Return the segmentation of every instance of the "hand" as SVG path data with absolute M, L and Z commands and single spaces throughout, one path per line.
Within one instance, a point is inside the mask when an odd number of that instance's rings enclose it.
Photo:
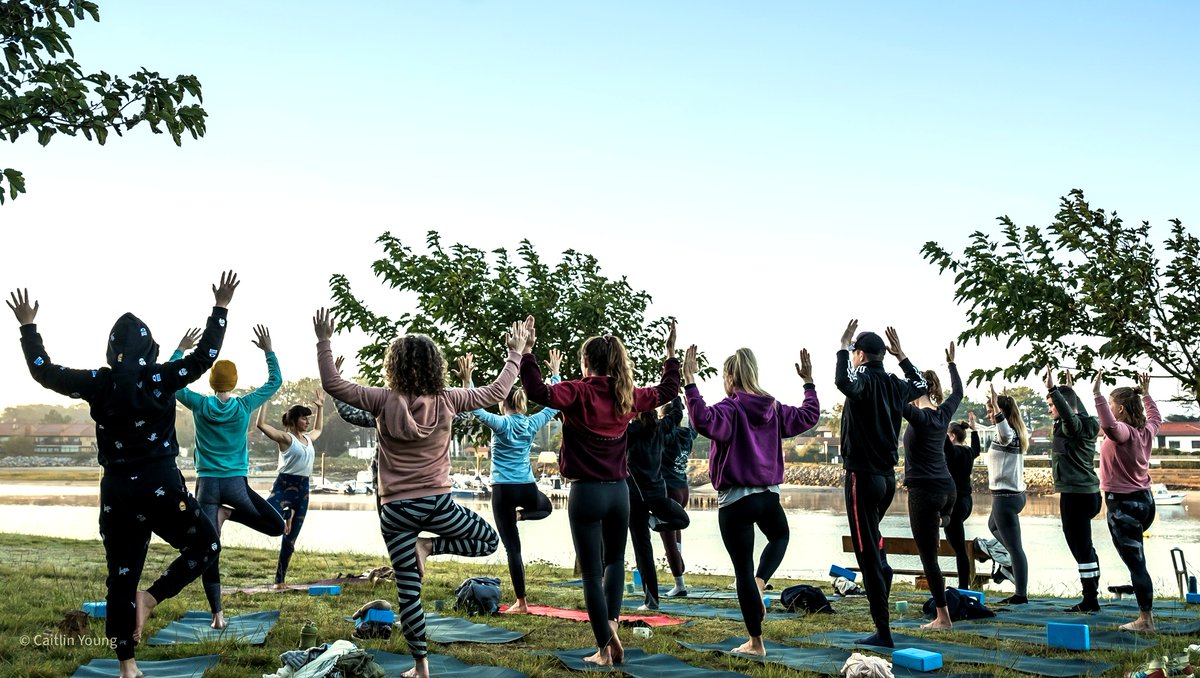
M 342 373 L 342 369 L 344 361 L 344 356 L 338 356 L 335 361 L 335 369 L 340 376 Z
M 32 307 L 29 304 L 29 297 L 27 289 L 21 290 L 17 290 L 11 293 L 11 301 L 6 301 L 10 309 L 12 309 L 20 325 L 25 325 L 33 323 L 39 308 L 39 302 L 35 301 Z
M 189 350 L 195 346 L 201 334 L 201 330 L 197 328 L 193 328 L 188 330 L 178 343 L 177 350 L 182 353 Z
M 685 353 L 684 362 L 682 368 L 685 383 L 690 384 L 695 383 L 695 377 L 698 371 L 697 356 L 697 348 L 694 344 L 689 346 Z
M 994 389 L 994 384 L 989 384 L 989 390 L 987 398 L 986 406 L 989 417 L 994 417 L 995 414 L 999 412 L 998 397 Z
M 852 319 L 847 326 L 841 338 L 840 344 L 840 348 L 844 349 L 849 347 L 852 343 L 857 331 L 858 323 L 858 319 Z
M 1102 368 L 1098 368 L 1094 381 L 1093 386 L 1093 391 L 1094 395 L 1100 395 L 1103 383 L 1104 369 Z
M 219 307 L 226 308 L 233 297 L 234 293 L 240 282 L 237 278 L 237 274 L 231 270 L 222 274 L 219 287 L 213 284 L 212 290 L 215 298 L 215 306 Z
M 801 349 L 800 354 L 800 362 L 795 365 L 797 373 L 803 380 L 805 384 L 809 384 L 813 383 L 812 372 L 812 365 L 809 352 L 805 349 Z
M 1070 369 L 1064 369 L 1063 382 L 1065 386 L 1072 387 L 1074 386 L 1073 376 Z
M 1138 382 L 1142 392 L 1142 395 L 1149 395 L 1150 377 L 1149 373 L 1138 373 Z
M 530 324 L 529 319 L 523 322 L 514 322 L 506 336 L 506 344 L 508 349 L 514 351 L 522 351 L 525 347 L 530 336 Z
M 1047 390 L 1052 390 L 1056 387 L 1052 369 L 1051 365 L 1047 365 L 1044 380 Z
M 269 333 L 269 329 L 260 324 L 254 327 L 254 332 L 256 339 L 251 342 L 265 353 L 270 353 L 273 349 L 272 341 Z
M 903 361 L 906 357 L 901 347 L 897 332 L 894 328 L 889 326 L 885 332 L 888 344 L 887 348 L 888 352 L 895 356 L 898 360 Z
M 457 359 L 459 376 L 462 381 L 464 388 L 469 388 L 472 383 L 473 372 L 474 368 L 474 361 L 472 352 Z
M 536 339 L 535 318 L 530 314 L 525 320 L 525 324 L 529 334 L 523 353 L 532 353 Z
M 318 341 L 326 341 L 330 340 L 334 332 L 334 323 L 331 318 L 329 310 L 323 308 L 318 310 L 313 319 L 313 325 Z
M 977 419 L 975 413 L 972 411 L 968 411 L 968 415 L 967 424 L 970 430 L 975 431 L 977 428 Z
M 552 376 L 553 375 L 560 375 L 562 371 L 560 371 L 563 354 L 559 349 L 550 349 L 549 354 L 549 359 L 547 362 L 547 366 Z
M 676 322 L 672 319 L 669 324 L 669 331 L 666 340 L 666 359 L 671 359 L 675 357 L 675 346 L 677 337 L 676 328 Z
M 326 397 L 326 393 L 319 386 L 315 391 L 313 403 L 317 409 L 323 409 Z
M 946 351 L 946 360 L 948 364 L 953 364 L 955 361 L 956 349 L 956 345 L 952 341 Z

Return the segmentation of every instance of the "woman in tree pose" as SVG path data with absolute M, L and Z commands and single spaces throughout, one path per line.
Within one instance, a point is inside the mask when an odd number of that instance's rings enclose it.
M 970 589 L 972 585 L 970 578 L 970 559 L 967 553 L 964 524 L 966 519 L 970 517 L 973 507 L 972 475 L 975 459 L 982 453 L 975 413 L 968 411 L 968 420 L 964 422 L 954 422 L 949 427 L 944 448 L 948 470 L 954 482 L 955 496 L 954 507 L 944 529 L 947 540 L 955 551 L 958 571 L 958 589 Z M 970 446 L 966 445 L 968 429 L 970 433 Z
M 1094 466 L 1096 455 L 1096 442 L 1100 427 L 1098 419 L 1089 415 L 1082 401 L 1074 390 L 1070 371 L 1066 372 L 1064 386 L 1056 385 L 1051 367 L 1047 365 L 1045 377 L 1050 414 L 1054 420 L 1052 454 L 1050 459 L 1055 490 L 1059 493 L 1061 525 L 1068 546 L 1077 564 L 1083 592 L 1082 601 L 1066 610 L 1070 612 L 1096 612 L 1101 609 L 1098 601 L 1100 572 L 1097 554 L 1093 546 L 1091 522 L 1099 512 L 1101 505 L 1099 482 Z
M 196 431 L 195 460 L 197 475 L 196 496 L 205 514 L 221 536 L 225 520 L 231 520 L 273 537 L 283 534 L 285 523 L 278 511 L 248 485 L 249 455 L 246 435 L 253 412 L 267 401 L 282 385 L 281 374 L 268 329 L 260 324 L 253 329 L 256 337 L 253 343 L 264 352 L 269 377 L 264 385 L 244 396 L 234 396 L 232 392 L 238 381 L 237 367 L 232 361 L 218 359 L 211 369 L 208 379 L 215 395 L 203 396 L 187 388 L 179 389 L 175 394 L 178 402 L 192 412 Z M 205 594 L 210 606 L 213 628 L 224 628 L 219 556 L 202 576 Z M 176 361 L 194 344 L 199 331 L 193 330 L 185 334 L 171 358 Z
M 537 434 L 559 411 L 545 406 L 535 415 L 527 416 L 527 399 L 523 389 L 516 387 L 499 404 L 500 416 L 481 409 L 472 410 L 471 414 L 492 431 L 492 505 L 494 522 L 507 555 L 508 566 L 516 601 L 507 611 L 511 613 L 528 613 L 524 568 L 518 522 L 544 519 L 554 510 L 547 496 L 538 490 L 532 468 L 530 454 L 533 441 Z M 471 388 L 474 367 L 473 354 L 459 359 L 459 370 L 464 388 Z M 552 383 L 560 382 L 561 351 L 550 349 L 548 363 Z
M 30 304 L 27 290 L 14 291 L 8 304 L 20 325 L 21 344 L 31 375 L 41 385 L 60 394 L 86 401 L 96 425 L 98 461 L 104 472 L 100 486 L 100 532 L 108 566 L 106 636 L 111 640 L 119 662 L 121 678 L 141 678 L 134 655 L 144 624 L 157 604 L 176 595 L 211 564 L 220 550 L 215 527 L 202 515 L 199 504 L 187 490 L 176 464 L 178 449 L 175 427 L 175 391 L 200 377 L 213 364 L 221 348 L 226 327 L 227 307 L 239 283 L 236 274 L 229 270 L 213 288 L 215 303 L 195 351 L 179 360 L 158 364 L 159 347 L 144 323 L 130 312 L 121 316 L 110 331 L 106 366 L 95 369 L 70 369 L 53 364 L 34 323 L 40 304 Z M 152 532 L 180 551 L 179 555 L 149 589 L 137 590 Z
M 718 518 L 721 537 L 733 565 L 740 608 L 749 636 L 748 641 L 732 651 L 765 657 L 761 626 L 766 613 L 763 596 L 766 584 L 782 561 L 789 541 L 789 527 L 779 500 L 779 486 L 783 481 L 782 439 L 803 433 L 818 424 L 820 408 L 812 377 L 812 368 L 808 352 L 802 348 L 796 370 L 804 382 L 805 397 L 801 407 L 792 407 L 779 402 L 759 386 L 758 367 L 754 354 L 747 348 L 739 349 L 724 361 L 723 379 L 727 398 L 711 406 L 706 405 L 696 385 L 697 364 L 694 344 L 686 351 L 684 367 L 685 393 L 692 426 L 712 441 L 709 466 L 712 483 L 718 494 Z M 754 528 L 756 524 L 768 540 L 756 572 L 754 568 Z
M 328 310 L 320 309 L 313 319 L 322 386 L 333 398 L 371 413 L 377 421 L 381 533 L 388 548 L 398 590 L 398 617 L 416 665 L 403 675 L 425 678 L 429 675 L 425 622 L 420 596 L 426 558 L 431 555 L 450 554 L 479 557 L 494 553 L 498 545 L 497 532 L 479 516 L 454 502 L 451 495 L 449 451 L 453 414 L 492 405 L 503 399 L 516 379 L 520 350 L 532 348 L 533 317 L 513 324 L 506 338 L 508 358 L 496 382 L 477 389 L 446 388 L 446 363 L 439 348 L 425 335 L 406 335 L 392 341 L 385 358 L 386 387 L 364 387 L 343 379 L 337 370 L 329 342 L 335 327 Z M 438 534 L 435 538 L 417 536 L 422 532 Z
M 677 397 L 665 407 L 664 417 L 672 423 L 673 428 L 664 438 L 661 472 L 669 498 L 684 509 L 688 507 L 689 491 L 687 472 L 689 459 L 697 434 L 690 424 L 682 427 L 683 409 L 682 399 Z M 681 552 L 682 546 L 681 529 L 659 531 L 666 557 L 675 584 L 665 595 L 669 597 L 685 597 L 687 593 L 684 575 L 685 567 Z
M 1120 629 L 1137 632 L 1154 632 L 1153 609 L 1153 585 L 1146 566 L 1142 537 L 1154 521 L 1156 508 L 1150 488 L 1149 464 L 1151 449 L 1162 422 L 1157 406 L 1149 393 L 1150 376 L 1144 373 L 1138 375 L 1139 386 L 1135 388 L 1121 387 L 1114 389 L 1106 399 L 1101 393 L 1104 372 L 1101 368 L 1095 378 L 1093 392 L 1101 428 L 1105 435 L 1100 450 L 1101 463 L 1100 486 L 1105 496 L 1108 526 L 1115 547 L 1130 573 L 1139 609 L 1139 616 L 1135 621 L 1122 625 Z
M 955 362 L 955 346 L 952 342 L 946 352 L 952 390 L 949 398 L 944 398 L 940 380 L 933 370 L 923 372 L 928 392 L 904 407 L 903 416 L 910 423 L 903 438 L 905 459 L 904 485 L 908 488 L 908 510 L 910 526 L 936 608 L 936 619 L 921 627 L 930 630 L 944 630 L 953 627 L 947 606 L 944 579 L 937 559 L 942 521 L 952 516 L 955 503 L 955 487 L 945 456 L 945 446 L 950 422 L 963 397 L 962 383 Z
M 989 521 L 989 528 L 994 537 L 1005 547 L 1011 558 L 1016 594 L 998 602 L 1002 604 L 1027 604 L 1028 562 L 1023 548 L 1019 516 L 1026 503 L 1023 458 L 1028 446 L 1028 433 L 1016 400 L 1006 395 L 997 395 L 990 385 L 987 406 L 988 418 L 996 424 L 996 437 L 989 447 L 987 459 L 989 486 L 992 493 L 992 506 Z
M 623 647 L 616 633 L 623 595 L 625 548 L 629 526 L 629 493 L 627 487 L 627 425 L 637 414 L 657 407 L 673 399 L 679 390 L 679 362 L 674 356 L 675 326 L 672 321 L 667 339 L 662 379 L 656 387 L 636 388 L 629 356 L 619 337 L 609 335 L 588 338 L 579 350 L 582 379 L 545 385 L 530 343 L 521 360 L 521 381 L 530 401 L 560 410 L 563 414 L 562 447 L 559 455 L 562 477 L 574 480 L 568 502 L 568 518 L 584 584 L 584 597 L 598 651 L 584 660 L 604 666 L 623 661 Z
M 321 436 L 323 423 L 324 393 L 319 391 L 312 402 L 312 408 L 297 404 L 289 408 L 282 416 L 283 432 L 267 424 L 267 403 L 258 409 L 256 427 L 278 446 L 280 454 L 277 476 L 267 501 L 286 520 L 273 587 L 277 590 L 286 589 L 286 573 L 305 519 L 309 502 L 310 483 L 315 455 L 314 443 Z

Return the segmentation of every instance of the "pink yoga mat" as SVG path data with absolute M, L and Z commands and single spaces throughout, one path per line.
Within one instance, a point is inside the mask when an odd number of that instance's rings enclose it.
M 581 610 L 560 608 L 550 606 L 528 605 L 529 614 L 578 621 L 588 621 L 588 612 Z M 653 627 L 668 626 L 686 624 L 686 620 L 665 615 L 651 615 L 625 614 L 620 620 L 622 624 L 633 624 L 638 625 L 643 624 Z M 502 613 L 507 613 L 509 605 L 504 605 L 499 608 Z

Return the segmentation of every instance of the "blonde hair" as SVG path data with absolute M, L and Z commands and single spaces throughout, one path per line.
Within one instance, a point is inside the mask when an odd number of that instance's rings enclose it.
M 740 348 L 725 360 L 723 366 L 725 374 L 730 377 L 733 387 L 742 391 L 767 396 L 771 396 L 758 383 L 759 371 L 756 358 L 751 350 L 747 348 Z
M 1146 413 L 1142 400 L 1142 389 L 1138 387 L 1118 387 L 1111 392 L 1112 399 L 1124 409 L 1123 413 L 1116 418 L 1137 429 L 1145 428 L 1147 421 Z
M 524 391 L 521 387 L 517 386 L 511 390 L 504 400 L 505 410 L 509 413 L 525 414 L 527 410 L 527 397 Z
M 1029 446 L 1029 434 L 1015 399 L 1006 395 L 1001 395 L 997 397 L 997 404 L 1003 413 L 1008 424 L 1013 428 L 1019 439 L 1021 451 L 1026 452 Z
M 612 335 L 589 337 L 580 348 L 580 359 L 586 359 L 589 369 L 600 375 L 611 376 L 613 380 L 613 393 L 615 401 L 615 410 L 618 415 L 625 415 L 633 411 L 634 399 L 634 378 L 628 354 L 620 339 Z

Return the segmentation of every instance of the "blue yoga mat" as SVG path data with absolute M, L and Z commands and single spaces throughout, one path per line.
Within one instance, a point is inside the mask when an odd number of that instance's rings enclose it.
M 138 666 L 147 678 L 201 678 L 206 671 L 217 663 L 219 659 L 218 655 L 203 656 L 154 661 L 138 660 Z M 70 678 L 111 678 L 120 674 L 119 662 L 115 659 L 93 659 L 92 661 L 76 670 Z
M 1171 617 L 1175 621 L 1194 619 L 1200 620 L 1200 606 L 1194 605 L 1189 608 L 1179 600 L 1155 600 L 1153 606 L 1156 617 Z M 1036 598 L 1031 600 L 1027 604 L 1013 607 L 1013 609 L 1032 609 L 1063 612 L 1078 600 Z M 1101 601 L 1101 613 L 1108 612 L 1136 615 L 1139 609 L 1136 600 L 1132 598 L 1127 598 L 1122 600 L 1106 599 Z
M 432 613 L 426 613 L 426 631 L 428 640 L 445 644 L 460 642 L 469 642 L 491 644 L 501 644 L 515 641 L 529 634 L 528 633 L 477 623 L 458 617 L 446 617 Z M 346 615 L 344 621 L 355 622 L 354 618 Z
M 565 650 L 535 653 L 555 656 L 568 668 L 576 671 L 609 672 L 619 671 L 623 674 L 637 678 L 685 678 L 693 676 L 703 676 L 713 678 L 721 678 L 739 676 L 743 674 L 736 672 L 722 671 L 693 666 L 671 655 L 663 654 L 650 655 L 638 648 L 626 648 L 624 661 L 614 668 L 600 667 L 583 661 L 584 657 L 590 656 L 596 652 L 595 647 L 575 650 Z
M 430 674 L 438 677 L 461 678 L 527 678 L 527 674 L 511 669 L 503 667 L 468 665 L 450 656 L 430 654 L 428 658 Z M 388 676 L 398 676 L 415 666 L 412 657 L 371 649 L 366 650 L 378 665 L 383 668 Z
M 1057 659 L 1027 656 L 1010 651 L 975 647 L 937 640 L 927 637 L 919 637 L 902 634 L 892 634 L 897 649 L 914 648 L 941 654 L 945 663 L 955 662 L 996 666 L 1033 674 L 1058 678 L 1091 675 L 1100 675 L 1113 668 L 1113 664 L 1076 659 Z M 863 632 L 833 631 L 788 640 L 794 642 L 832 646 L 851 650 L 866 649 L 883 654 L 891 654 L 893 650 L 889 648 L 857 645 L 855 641 L 863 637 Z
M 152 637 L 146 644 L 154 646 L 198 643 L 203 642 L 240 640 L 252 645 L 262 645 L 271 629 L 279 619 L 279 610 L 270 610 L 234 616 L 226 619 L 228 624 L 225 629 L 217 630 L 210 627 L 212 616 L 209 612 L 189 611 L 181 619 L 172 622 Z
M 1092 628 L 1105 628 L 1114 629 L 1133 620 L 1129 615 L 1112 612 L 1103 612 L 1091 614 L 1055 613 L 1032 610 L 999 610 L 996 617 L 965 622 L 977 624 L 995 623 L 1002 624 L 1015 624 L 1044 627 L 1048 623 L 1084 624 Z M 1200 634 L 1200 620 L 1185 622 L 1176 621 L 1172 619 L 1156 620 L 1157 633 L 1169 635 L 1191 635 Z
M 768 663 L 778 664 L 801 671 L 808 671 L 824 675 L 841 676 L 841 668 L 852 652 L 842 649 L 826 647 L 818 648 L 803 648 L 779 644 L 768 640 L 763 641 L 768 655 L 764 658 L 730 653 L 731 649 L 744 643 L 747 639 L 734 637 L 717 643 L 707 644 L 695 644 L 678 641 L 680 645 L 688 649 L 700 652 L 719 652 L 730 656 Z M 921 672 L 903 667 L 893 666 L 893 675 L 897 678 L 920 678 L 930 676 L 928 672 Z M 946 673 L 940 672 L 935 675 L 944 678 L 949 675 L 958 678 L 978 678 L 992 674 L 962 673 Z
M 1006 641 L 1017 641 L 1046 647 L 1046 631 L 1044 627 L 1034 627 L 1000 624 L 992 624 L 969 622 L 955 622 L 952 633 L 965 633 L 983 637 Z M 1119 631 L 1090 629 L 1089 633 L 1091 649 L 1098 650 L 1136 651 L 1158 646 L 1158 640 L 1152 636 Z M 893 628 L 917 628 L 926 620 L 905 620 L 892 622 Z
M 731 607 L 716 607 L 700 603 L 680 603 L 672 601 L 660 601 L 659 613 L 681 616 L 686 616 L 743 621 L 740 609 Z M 797 613 L 781 612 L 768 608 L 766 620 L 797 617 L 802 615 Z M 640 603 L 626 601 L 623 607 L 627 609 L 636 609 Z

